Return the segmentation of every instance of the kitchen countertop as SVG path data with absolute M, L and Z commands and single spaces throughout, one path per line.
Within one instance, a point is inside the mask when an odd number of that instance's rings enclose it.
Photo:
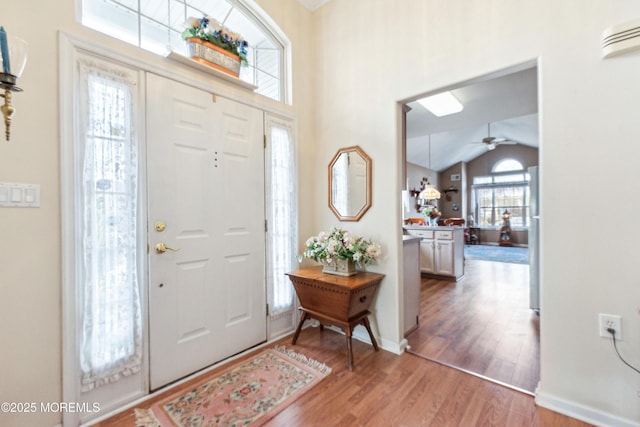
M 408 230 L 440 230 L 445 231 L 450 230 L 463 229 L 466 227 L 462 226 L 434 226 L 412 225 L 405 225 L 404 224 L 403 229 Z

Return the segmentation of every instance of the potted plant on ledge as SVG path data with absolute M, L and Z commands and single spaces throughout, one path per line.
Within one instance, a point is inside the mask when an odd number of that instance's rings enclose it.
M 219 23 L 205 15 L 202 19 L 189 18 L 187 28 L 183 31 L 182 36 L 187 45 L 187 55 L 197 61 L 235 77 L 239 77 L 240 67 L 248 65 L 247 52 L 248 43 L 238 34 L 230 31 Z

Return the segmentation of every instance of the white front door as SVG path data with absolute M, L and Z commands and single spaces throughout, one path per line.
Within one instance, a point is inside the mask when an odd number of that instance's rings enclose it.
M 147 140 L 149 212 L 148 218 L 149 276 L 150 386 L 155 389 L 266 340 L 264 172 L 263 116 L 261 111 L 155 75 L 147 77 Z M 166 250 L 155 248 L 157 244 L 165 244 Z

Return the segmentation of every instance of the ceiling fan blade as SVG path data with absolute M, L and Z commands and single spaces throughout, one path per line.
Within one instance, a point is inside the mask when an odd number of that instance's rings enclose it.
M 501 140 L 494 141 L 495 144 L 508 145 L 515 145 L 519 142 L 512 140 L 503 139 Z

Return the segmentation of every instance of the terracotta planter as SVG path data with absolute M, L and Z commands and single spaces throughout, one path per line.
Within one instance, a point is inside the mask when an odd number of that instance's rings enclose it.
M 199 38 L 194 37 L 186 39 L 187 51 L 188 56 L 197 61 L 237 78 L 239 74 L 241 63 L 240 57 L 234 54 Z

